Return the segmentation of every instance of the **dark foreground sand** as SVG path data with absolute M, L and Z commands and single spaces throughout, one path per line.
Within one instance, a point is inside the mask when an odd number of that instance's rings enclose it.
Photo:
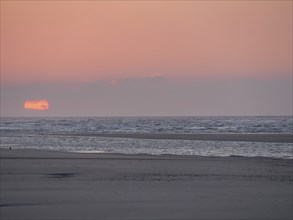
M 177 219 L 181 220 L 194 219 L 292 219 L 292 160 L 285 160 L 258 158 L 245 158 L 239 157 L 217 158 L 186 156 L 157 156 L 135 155 L 93 154 L 82 154 L 27 150 L 9 150 L 1 149 L 1 220 L 12 219 L 42 220 L 57 219 L 86 219 Z

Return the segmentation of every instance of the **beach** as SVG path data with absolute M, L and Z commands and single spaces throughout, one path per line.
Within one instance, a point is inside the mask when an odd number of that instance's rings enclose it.
M 134 155 L 112 154 L 89 154 L 21 149 L 5 149 L 1 148 L 1 220 L 30 219 L 30 220 L 53 219 L 160 219 L 286 219 L 292 219 L 292 160 L 288 159 L 265 158 L 259 157 L 212 157 L 138 154 Z

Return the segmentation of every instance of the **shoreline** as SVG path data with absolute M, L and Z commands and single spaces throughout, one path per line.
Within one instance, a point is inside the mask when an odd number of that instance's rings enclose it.
M 293 159 L 291 158 L 268 157 L 264 156 L 244 156 L 240 155 L 220 156 L 214 156 L 192 155 L 165 154 L 157 154 L 137 153 L 133 154 L 119 153 L 113 153 L 98 151 L 100 152 L 94 151 L 62 151 L 47 149 L 23 148 L 14 148 L 10 149 L 6 147 L 2 149 L 0 146 L 0 159 L 15 159 L 19 158 L 26 159 L 54 159 L 54 157 L 59 158 L 62 154 L 66 158 L 79 159 L 101 159 L 106 158 L 117 159 L 121 158 L 130 159 L 145 159 L 143 158 L 152 159 L 159 159 L 188 160 L 205 159 L 203 158 L 210 159 L 218 159 L 229 160 L 229 158 L 233 159 L 234 158 L 246 160 L 279 160 L 292 161 L 293 166 Z M 21 155 L 13 153 L 13 150 L 21 154 Z
M 142 139 L 166 140 L 187 140 L 210 141 L 227 141 L 248 142 L 260 142 L 283 143 L 293 143 L 293 133 L 200 133 L 196 134 L 192 133 L 181 133 L 183 134 L 177 133 L 119 133 L 115 133 L 93 134 L 84 134 L 79 133 L 75 134 L 47 134 L 45 135 L 66 136 L 74 136 L 97 137 L 102 137 L 119 138 Z
M 23 220 L 84 219 L 184 219 L 233 219 L 237 220 L 250 219 L 292 219 L 292 160 L 269 158 L 228 157 L 181 156 L 167 155 L 92 154 L 60 152 L 44 150 L 15 150 L 1 149 L 0 219 L 10 220 L 15 219 Z

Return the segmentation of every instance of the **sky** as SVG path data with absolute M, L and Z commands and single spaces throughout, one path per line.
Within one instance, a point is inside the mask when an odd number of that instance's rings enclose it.
M 36 116 L 40 117 L 59 116 L 187 116 L 210 115 L 292 115 L 292 1 L 138 1 L 1 1 L 1 116 Z M 49 105 L 41 111 L 24 108 L 24 103 L 29 100 L 45 100 Z

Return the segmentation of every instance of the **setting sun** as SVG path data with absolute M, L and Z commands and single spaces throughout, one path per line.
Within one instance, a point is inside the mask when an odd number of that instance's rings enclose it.
M 26 100 L 24 104 L 24 108 L 30 110 L 37 110 L 41 111 L 48 110 L 49 105 L 47 100 Z

